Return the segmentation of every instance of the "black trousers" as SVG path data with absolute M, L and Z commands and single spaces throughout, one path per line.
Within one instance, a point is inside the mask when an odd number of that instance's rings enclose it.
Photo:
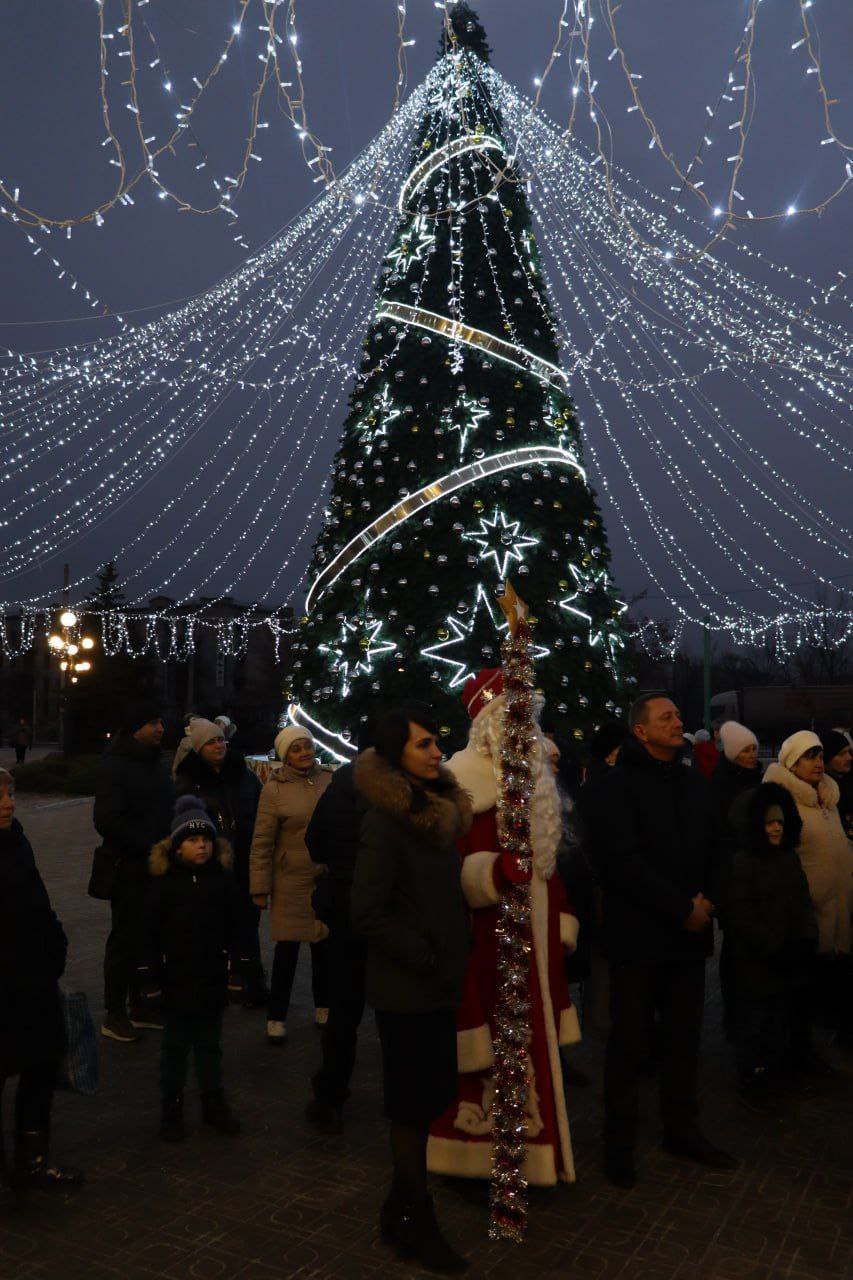
M 285 1021 L 288 1011 L 301 943 L 297 941 L 278 941 L 275 946 L 270 988 L 268 1015 L 270 1020 Z M 315 1008 L 329 1008 L 329 987 L 327 973 L 327 958 L 328 938 L 318 943 L 311 943 L 312 989 Z
M 54 1060 L 25 1066 L 20 1073 L 16 1090 L 14 1123 L 16 1139 L 24 1132 L 44 1132 L 49 1130 L 53 1095 L 58 1064 Z M 0 1077 L 0 1103 L 6 1080 Z M 0 1154 L 3 1150 L 2 1133 L 0 1130 Z
M 143 860 L 134 861 L 128 860 L 119 865 L 111 905 L 112 927 L 106 943 L 104 959 L 104 1004 L 108 1013 L 125 1013 L 128 1001 L 132 1007 L 140 1002 L 140 991 L 137 971 L 140 949 L 140 933 L 142 912 L 148 887 L 147 866 Z
M 607 1044 L 604 1079 L 605 1114 L 604 1141 L 612 1149 L 630 1150 L 635 1143 L 638 1108 L 638 1065 L 646 1048 L 648 1023 L 657 1012 L 659 1029 L 660 1106 L 665 1133 L 687 1135 L 694 1129 L 698 1112 L 697 1091 L 698 1056 L 704 1005 L 705 961 L 692 959 L 670 965 L 611 964 L 610 1000 L 611 1028 Z
M 25 762 L 25 758 L 27 750 L 26 746 L 15 745 L 16 763 L 21 764 Z
M 222 1083 L 221 1061 L 222 1057 L 221 1045 L 223 1014 L 221 1009 L 210 1012 L 193 1013 L 176 1011 L 165 1011 L 163 1017 L 163 1033 L 161 1045 L 160 1080 L 162 1097 L 171 1098 L 182 1094 L 185 1086 L 190 1052 L 194 1055 L 196 1076 L 201 1094 L 219 1091 Z
M 322 1066 L 311 1082 L 316 1098 L 329 1106 L 341 1107 L 349 1095 L 349 1085 L 355 1064 L 358 1029 L 364 1013 L 365 995 L 366 943 L 353 938 L 346 929 L 332 932 L 327 942 L 327 973 L 329 993 L 329 1018 L 322 1035 Z

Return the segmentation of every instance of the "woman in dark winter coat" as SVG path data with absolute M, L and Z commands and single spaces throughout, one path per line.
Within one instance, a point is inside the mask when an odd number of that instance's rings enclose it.
M 717 904 L 718 921 L 722 930 L 722 940 L 719 958 L 719 974 L 727 1038 L 731 1041 L 735 1036 L 737 988 L 734 978 L 725 899 L 731 872 L 730 861 L 737 845 L 737 839 L 731 819 L 732 808 L 740 796 L 756 788 L 761 783 L 761 772 L 758 760 L 758 740 L 750 729 L 736 721 L 726 721 L 720 726 L 719 735 L 722 749 L 711 777 L 711 789 L 726 847 L 729 862 L 721 876 L 722 897 Z
M 228 746 L 220 724 L 195 716 L 188 726 L 191 748 L 178 765 L 174 778 L 175 796 L 194 795 L 200 800 L 213 819 L 220 836 L 229 841 L 233 855 L 233 876 L 239 891 L 240 918 L 232 963 L 232 985 L 243 984 L 246 1007 L 266 1007 L 268 995 L 261 962 L 259 938 L 260 911 L 249 895 L 249 855 L 261 787 L 259 780 L 247 766 L 244 756 L 235 748 Z
M 236 1133 L 240 1127 L 224 1100 L 221 1076 L 221 1046 L 222 1014 L 227 998 L 228 961 L 239 920 L 238 892 L 230 872 L 233 857 L 230 842 L 217 835 L 207 811 L 200 808 L 193 797 L 182 797 L 176 804 L 171 836 L 155 845 L 148 860 L 152 879 L 143 918 L 144 965 L 140 968 L 145 992 L 151 996 L 160 995 L 163 1012 L 163 1036 L 161 1054 L 162 1136 L 170 1141 L 184 1138 L 183 1097 L 189 1052 L 193 1050 L 205 1121 L 223 1133 Z
M 762 779 L 758 759 L 758 741 L 752 731 L 735 721 L 726 721 L 719 729 L 722 750 L 711 778 L 712 793 L 720 815 L 727 823 L 732 806 L 740 795 L 757 787 Z
M 11 1185 L 21 1192 L 27 1187 L 67 1189 L 83 1181 L 80 1171 L 52 1164 L 49 1157 L 50 1116 L 56 1073 L 67 1044 L 57 982 L 65 970 L 67 941 L 35 864 L 33 852 L 19 822 L 15 818 L 14 780 L 8 772 L 0 769 L 0 1100 L 5 1079 L 19 1075 L 15 1106 L 15 1146 Z M 5 1175 L 2 1134 L 0 1128 L 0 1164 Z
M 732 815 L 741 840 L 733 862 L 728 908 L 733 977 L 738 991 L 736 1050 L 741 1098 L 757 1112 L 773 1111 L 766 1093 L 773 1080 L 798 1059 L 798 1039 L 807 1033 L 808 1021 L 806 1008 L 809 963 L 817 946 L 818 929 L 807 880 L 796 851 L 803 828 L 794 800 L 785 788 L 772 782 L 752 790 L 735 803 Z M 787 1083 L 797 1085 L 796 1076 Z
M 427 1190 L 426 1151 L 429 1126 L 457 1097 L 456 1010 L 460 1001 L 469 948 L 469 936 L 456 842 L 471 826 L 471 801 L 442 764 L 436 725 L 429 707 L 415 704 L 386 713 L 377 724 L 374 747 L 360 755 L 355 768 L 356 785 L 368 807 L 363 819 L 351 899 L 352 928 L 368 941 L 367 998 L 375 1008 L 382 1049 L 385 1109 L 390 1120 L 394 1179 L 379 1220 L 383 1239 L 395 1245 L 400 1256 L 415 1256 L 422 1264 L 448 1273 L 465 1271 L 467 1263 L 442 1237 Z

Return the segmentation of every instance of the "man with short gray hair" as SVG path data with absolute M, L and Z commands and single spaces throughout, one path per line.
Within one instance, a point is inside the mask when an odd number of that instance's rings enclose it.
M 648 1028 L 658 1014 L 660 1089 L 664 1150 L 721 1171 L 736 1168 L 738 1161 L 712 1145 L 698 1129 L 697 1070 L 704 1001 L 705 962 L 713 952 L 713 915 L 722 887 L 724 840 L 707 780 L 682 764 L 683 724 L 677 708 L 667 693 L 653 692 L 638 697 L 629 713 L 630 735 L 585 817 L 589 852 L 603 891 L 603 943 L 611 968 L 611 1026 L 605 1064 L 605 1173 L 613 1184 L 627 1188 L 635 1183 L 634 1158 L 638 1103 L 638 1066 L 644 1054 Z

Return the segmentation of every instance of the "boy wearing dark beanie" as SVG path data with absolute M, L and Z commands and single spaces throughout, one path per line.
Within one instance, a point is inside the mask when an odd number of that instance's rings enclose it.
M 183 1101 L 189 1054 L 193 1050 L 204 1121 L 225 1134 L 236 1134 L 241 1126 L 226 1103 L 222 1087 L 221 1062 L 222 1015 L 227 998 L 228 956 L 234 941 L 238 915 L 237 892 L 230 872 L 231 848 L 227 840 L 217 837 L 212 818 L 193 795 L 177 800 L 170 836 L 153 847 L 149 860 L 152 882 L 146 905 L 143 933 L 146 962 L 140 973 L 146 996 L 153 997 L 162 992 L 163 1030 L 160 1076 L 162 1103 L 161 1136 L 170 1142 L 184 1138 Z

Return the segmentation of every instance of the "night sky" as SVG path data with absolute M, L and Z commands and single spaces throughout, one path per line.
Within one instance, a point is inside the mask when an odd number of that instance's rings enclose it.
M 60 217 L 89 208 L 108 192 L 117 172 L 107 164 L 97 82 L 97 34 L 95 0 L 5 0 L 0 48 L 0 177 L 33 207 Z M 141 322 L 164 313 L 170 304 L 203 291 L 246 259 L 247 250 L 234 243 L 225 217 L 180 214 L 144 181 L 136 188 L 134 208 L 116 208 L 99 230 L 91 224 L 74 231 L 72 239 L 33 235 L 109 307 Z M 757 212 L 805 206 L 825 196 L 844 173 L 836 147 L 818 145 L 825 134 L 813 77 L 806 76 L 803 51 L 790 49 L 801 33 L 797 0 L 764 0 L 756 43 L 757 109 L 740 188 Z M 394 95 L 397 5 L 393 0 L 304 0 L 297 8 L 309 120 L 341 170 L 387 121 Z M 642 92 L 671 149 L 685 164 L 694 153 L 707 123 L 706 107 L 722 90 L 747 11 L 746 0 L 634 0 L 616 13 L 624 45 L 642 78 Z M 78 319 L 86 310 L 42 255 L 34 258 L 22 229 L 0 222 L 0 345 L 19 351 L 42 350 L 115 333 L 115 321 Z M 140 37 L 143 101 L 150 128 L 163 132 L 177 100 L 187 101 L 193 78 L 216 59 L 238 7 L 232 0 L 153 0 L 141 10 L 155 34 L 176 92 L 164 92 L 162 67 L 148 70 L 150 46 Z M 251 12 L 219 86 L 209 92 L 196 118 L 196 132 L 210 159 L 207 171 L 196 172 L 198 152 L 184 150 L 160 169 L 177 187 L 207 202 L 211 176 L 233 173 L 238 165 L 261 42 L 258 9 Z M 269 101 L 259 164 L 252 164 L 247 188 L 237 201 L 241 232 L 252 250 L 261 246 L 317 195 L 290 124 Z M 738 226 L 739 241 L 827 287 L 852 266 L 850 194 L 845 192 L 823 215 Z M 495 67 L 526 94 L 545 65 L 562 6 L 561 0 L 482 0 L 475 6 L 489 33 Z M 627 114 L 628 97 L 598 18 L 598 90 L 613 129 L 615 161 L 654 191 L 669 198 L 672 174 L 650 148 L 637 114 Z M 853 110 L 848 97 L 853 51 L 853 9 L 848 0 L 815 0 L 825 78 L 829 89 L 842 99 L 833 116 L 839 135 L 853 142 Z M 434 61 L 440 18 L 432 0 L 408 0 L 408 86 L 415 87 Z M 568 118 L 568 67 L 558 61 L 545 89 L 541 107 L 559 124 Z M 643 573 L 616 534 L 614 573 L 626 597 L 644 589 Z M 718 128 L 703 174 L 707 189 L 722 188 L 730 137 Z M 840 519 L 850 511 L 848 478 L 826 466 L 826 508 Z M 283 543 L 304 524 L 305 512 L 290 506 L 277 533 Z M 821 315 L 845 324 L 847 307 L 843 289 Z M 117 91 L 115 119 L 129 143 L 131 120 Z M 106 0 L 107 28 L 114 31 L 122 22 L 118 0 Z M 767 441 L 776 466 L 785 471 L 785 442 Z M 62 572 L 56 562 L 44 569 L 48 580 Z M 711 223 L 695 202 L 682 206 Z M 705 564 L 713 571 L 713 549 L 708 547 Z M 157 502 L 150 489 L 141 501 Z

